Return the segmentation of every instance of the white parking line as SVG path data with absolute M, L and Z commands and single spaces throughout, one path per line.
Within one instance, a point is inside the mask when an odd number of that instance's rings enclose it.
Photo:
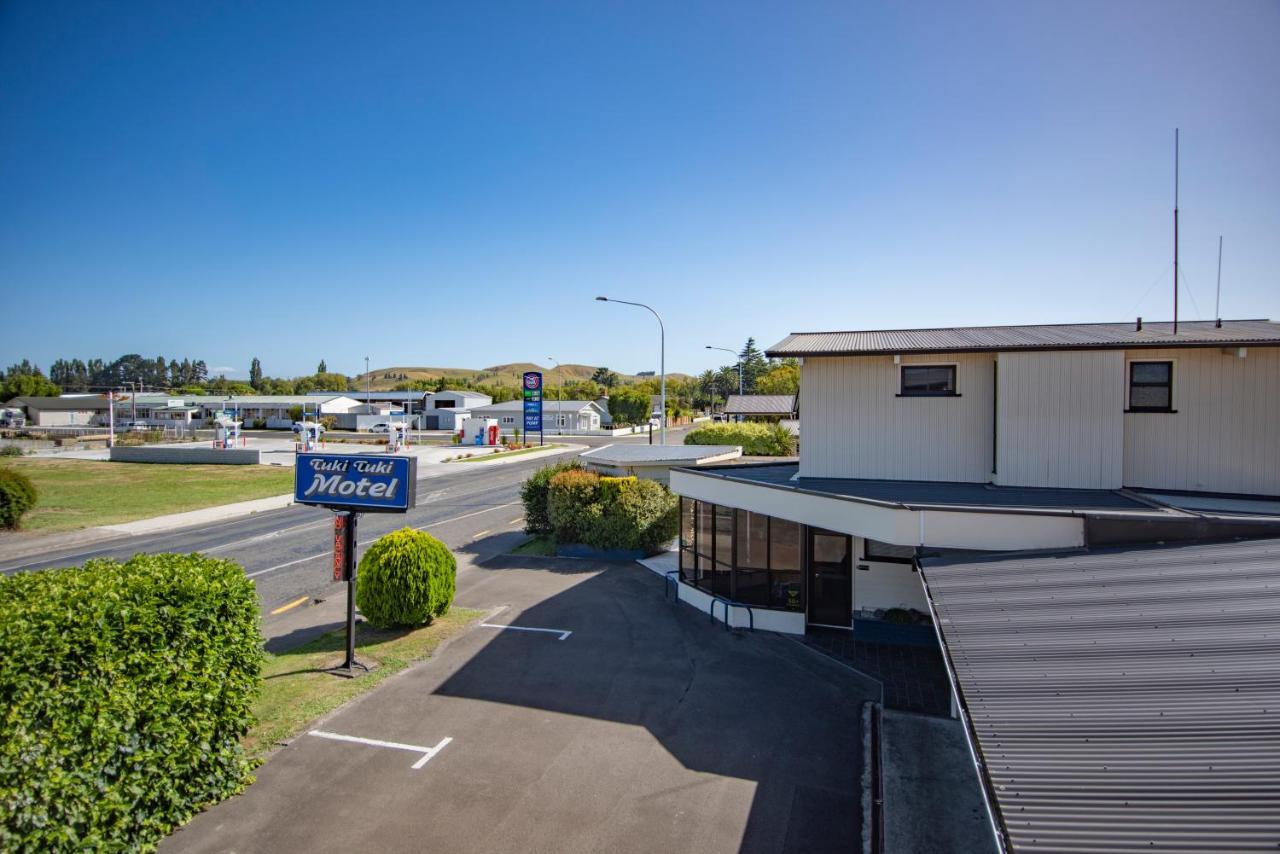
M 506 629 L 522 631 L 550 633 L 559 635 L 558 640 L 562 641 L 568 638 L 573 632 L 569 630 L 546 628 L 527 627 L 510 625 L 501 625 L 486 623 L 481 623 L 482 627 L 498 629 Z
M 425 764 L 452 741 L 452 737 L 445 737 L 433 747 L 426 747 L 339 734 L 315 730 L 311 730 L 308 735 L 332 740 L 350 742 L 372 746 L 403 750 L 423 754 L 421 758 L 410 767 L 414 770 L 421 769 Z

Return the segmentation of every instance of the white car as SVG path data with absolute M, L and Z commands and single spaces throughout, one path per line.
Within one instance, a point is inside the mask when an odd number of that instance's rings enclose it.
M 661 415 L 657 413 L 653 413 L 649 421 L 649 425 L 655 428 L 659 428 L 662 426 L 662 422 Z
M 126 419 L 117 422 L 117 430 L 123 432 L 144 432 L 149 429 L 148 425 L 143 421 L 139 420 L 138 421 Z
M 369 432 L 374 433 L 389 433 L 391 429 L 388 423 L 383 422 L 372 425 L 369 429 Z

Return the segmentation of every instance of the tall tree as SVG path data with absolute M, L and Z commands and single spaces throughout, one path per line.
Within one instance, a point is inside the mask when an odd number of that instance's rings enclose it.
M 618 375 L 606 367 L 600 367 L 595 370 L 591 377 L 591 381 L 605 387 L 607 389 L 611 389 L 618 385 L 619 379 Z
M 762 374 L 768 370 L 768 362 L 764 355 L 757 347 L 753 337 L 749 337 L 739 355 L 742 366 L 744 393 L 754 393 L 757 379 Z
M 205 383 L 208 379 L 208 369 L 204 360 L 198 360 L 193 363 L 192 369 L 194 382 L 199 383 Z
M 263 375 L 260 360 L 255 356 L 251 362 L 249 373 L 249 385 L 258 390 L 262 384 Z
M 328 372 L 326 363 L 324 359 L 322 358 L 319 363 L 316 372 L 318 374 L 324 374 Z

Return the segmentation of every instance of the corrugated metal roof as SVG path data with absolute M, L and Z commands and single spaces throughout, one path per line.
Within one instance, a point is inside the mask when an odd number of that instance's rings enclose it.
M 789 415 L 795 411 L 795 395 L 740 395 L 730 394 L 723 409 L 726 414 L 758 415 Z
M 1014 852 L 1242 851 L 1280 848 L 1280 539 L 1138 548 L 1001 559 L 925 559 L 923 573 L 1010 845 Z
M 1144 323 L 1140 331 L 1134 323 L 1111 323 L 940 328 L 931 329 L 793 333 L 766 351 L 769 357 L 952 352 L 1040 349 L 1101 349 L 1197 346 L 1280 346 L 1280 324 L 1265 320 L 1224 320 L 1220 329 L 1211 321 L 1182 321 L 1175 336 L 1170 322 Z
M 619 443 L 602 446 L 582 453 L 580 458 L 607 464 L 684 464 L 733 456 L 741 456 L 742 447 L 733 445 L 653 445 L 630 443 Z
M 6 402 L 5 406 L 31 408 L 44 411 L 105 411 L 109 408 L 106 395 L 78 395 L 63 397 L 16 397 Z

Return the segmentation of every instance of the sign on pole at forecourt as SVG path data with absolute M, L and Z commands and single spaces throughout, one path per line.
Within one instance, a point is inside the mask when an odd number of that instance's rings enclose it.
M 540 433 L 540 445 L 542 441 L 543 424 L 542 419 L 543 378 L 541 373 L 532 371 L 523 373 L 523 381 L 522 385 L 523 397 L 524 428 L 526 435 L 536 430 Z
M 416 505 L 416 457 L 371 455 L 351 455 L 299 453 L 296 458 L 294 503 L 324 506 L 354 512 L 405 512 Z
M 355 659 L 355 630 L 356 528 L 358 515 L 363 512 L 404 513 L 416 505 L 416 458 L 399 456 L 321 454 L 298 453 L 295 471 L 295 503 L 328 507 L 336 512 L 333 535 L 334 562 L 333 580 L 345 582 L 347 587 L 346 661 L 331 672 L 348 677 L 354 676 L 356 668 L 369 669 Z

